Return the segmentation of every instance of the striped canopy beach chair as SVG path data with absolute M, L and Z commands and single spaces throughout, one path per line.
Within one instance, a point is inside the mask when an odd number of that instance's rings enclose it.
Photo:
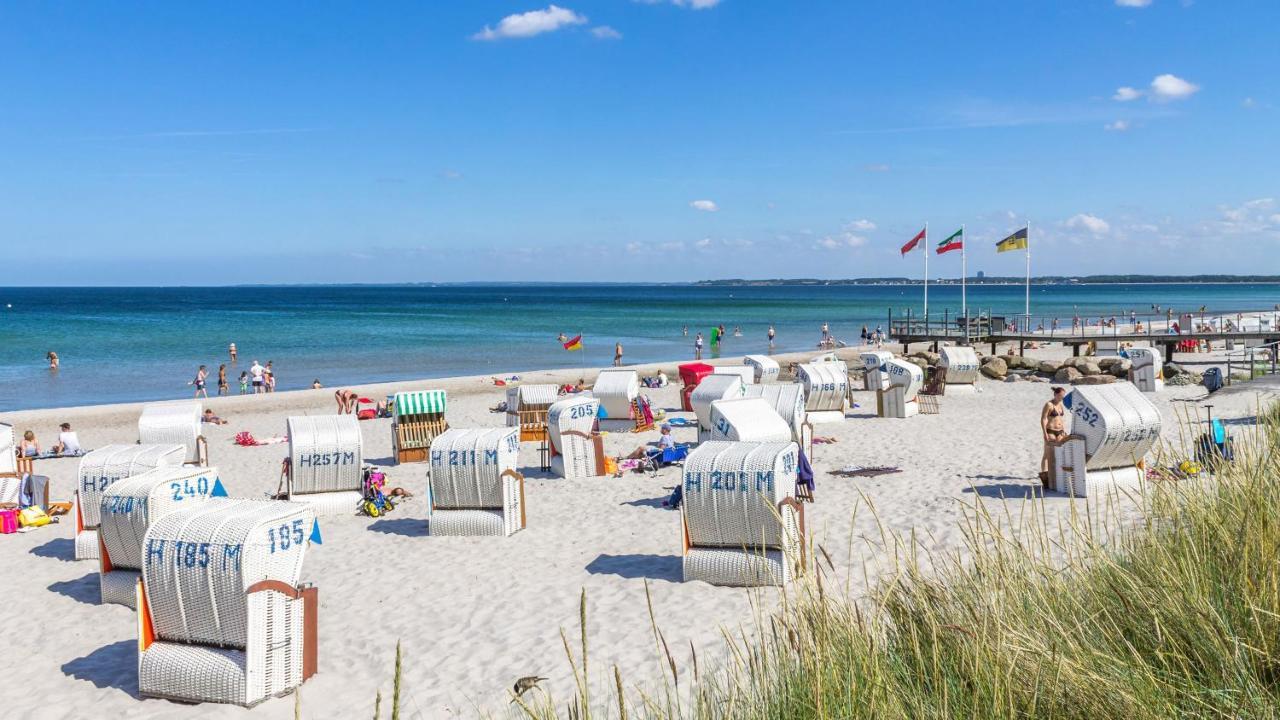
M 735 586 L 786 585 L 805 568 L 803 507 L 796 498 L 798 449 L 794 443 L 766 443 L 711 441 L 701 445 L 685 459 L 683 481 L 683 572 L 685 581 L 701 580 L 714 585 Z
M 556 402 L 548 410 L 548 432 L 552 455 L 551 462 L 552 471 L 557 475 L 568 479 L 594 477 L 604 473 L 604 454 L 602 437 L 596 429 L 596 420 L 599 404 L 596 398 L 585 395 L 576 395 Z
M 298 584 L 306 547 L 318 537 L 314 512 L 306 505 L 279 501 L 218 498 L 169 514 L 150 525 L 143 542 L 142 580 L 138 585 L 138 694 L 195 703 L 214 702 L 247 706 L 293 691 L 317 670 L 317 589 Z
M 32 472 L 33 463 L 30 458 L 19 456 L 14 429 L 11 425 L 0 423 L 0 503 L 10 503 L 17 504 L 20 496 L 23 479 Z
M 433 439 L 448 428 L 445 418 L 447 396 L 445 390 L 421 390 L 395 393 L 393 401 L 392 440 L 395 463 L 423 462 L 427 460 L 428 452 Z
M 121 480 L 153 470 L 159 467 L 181 466 L 188 452 L 184 446 L 175 444 L 153 445 L 108 445 L 86 454 L 80 461 L 75 502 L 76 533 L 75 540 L 75 556 L 77 560 L 99 559 L 100 545 L 98 534 L 103 493 L 113 484 Z
M 99 531 L 100 589 L 102 602 L 119 604 L 136 608 L 136 587 L 141 575 L 143 544 L 147 529 L 160 519 L 176 511 L 195 506 L 216 495 L 225 496 L 216 467 L 159 467 L 115 482 L 102 493 Z
M 187 449 L 184 464 L 208 465 L 208 453 L 207 442 L 202 433 L 202 419 L 203 407 L 201 402 L 180 402 L 149 404 L 144 406 L 138 422 L 139 444 L 181 444 Z
M 353 414 L 317 416 L 296 416 L 288 418 L 289 457 L 285 465 L 288 499 L 293 502 L 310 504 L 318 516 L 353 514 L 363 498 L 363 441 L 358 419 Z
M 525 527 L 524 478 L 516 469 L 520 442 L 518 428 L 511 427 L 486 429 L 450 429 L 436 438 L 430 449 L 431 470 L 429 482 L 430 506 L 429 534 L 455 536 L 509 536 Z

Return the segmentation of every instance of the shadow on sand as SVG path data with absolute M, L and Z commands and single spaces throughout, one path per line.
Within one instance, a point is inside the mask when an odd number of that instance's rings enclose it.
M 679 556 L 643 554 L 613 555 L 602 554 L 589 563 L 585 569 L 592 574 L 613 575 L 629 579 L 643 578 L 681 582 L 683 578 L 682 560 Z

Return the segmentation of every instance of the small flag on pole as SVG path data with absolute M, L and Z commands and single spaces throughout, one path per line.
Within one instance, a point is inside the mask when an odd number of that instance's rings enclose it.
M 901 247 L 901 255 L 904 255 L 914 250 L 918 244 L 919 244 L 926 238 L 926 230 L 921 230 L 914 238 Z
M 582 336 L 578 335 L 563 344 L 565 350 L 570 352 L 575 351 L 582 350 L 583 346 L 582 341 Z
M 1028 248 L 1028 229 L 1024 228 L 999 241 L 996 245 L 997 253 Z
M 955 250 L 959 250 L 963 248 L 963 227 L 939 243 L 936 250 L 936 254 L 941 254 Z

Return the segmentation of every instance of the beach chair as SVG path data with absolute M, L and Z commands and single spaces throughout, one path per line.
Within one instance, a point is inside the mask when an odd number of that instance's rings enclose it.
M 1126 352 L 1132 364 L 1128 374 L 1129 379 L 1141 392 L 1158 392 L 1163 390 L 1164 384 L 1162 371 L 1163 363 L 1158 351 L 1149 347 L 1131 347 Z
M 489 429 L 450 429 L 436 438 L 430 449 L 429 501 L 430 505 L 429 534 L 448 536 L 509 536 L 525 527 L 524 477 L 516 469 L 520 443 L 518 427 Z
M 761 398 L 738 398 L 715 401 L 711 403 L 710 423 L 711 429 L 707 440 L 747 441 L 752 442 L 792 442 L 792 430 L 785 420 L 779 415 L 772 404 Z
M 787 423 L 792 432 L 792 440 L 797 443 L 808 458 L 813 459 L 813 425 L 808 422 L 803 386 L 797 383 L 776 383 L 767 385 L 754 385 L 745 387 L 745 398 L 760 398 L 770 403 L 779 416 Z
M 213 702 L 249 706 L 293 691 L 317 671 L 318 590 L 298 584 L 306 547 L 319 538 L 315 515 L 307 505 L 279 501 L 215 498 L 200 505 L 174 512 L 152 523 L 143 540 L 142 579 L 137 587 L 138 665 L 138 695 L 194 703 Z
M 98 559 L 100 554 L 98 528 L 100 524 L 102 496 L 110 486 L 121 480 L 162 467 L 182 466 L 189 450 L 184 446 L 176 444 L 153 445 L 108 445 L 86 454 L 80 461 L 74 507 L 76 529 L 75 540 L 75 556 L 77 560 Z
M 746 386 L 739 375 L 721 374 L 713 374 L 704 378 L 696 387 L 690 397 L 690 403 L 698 424 L 698 436 L 700 441 L 709 437 L 711 430 L 711 403 L 720 400 L 741 398 L 745 396 Z
M 553 384 L 531 384 L 511 387 L 507 389 L 507 398 L 506 423 L 508 427 L 519 427 L 519 441 L 546 442 L 546 419 L 548 407 L 559 399 L 559 387 Z
M 894 358 L 886 361 L 884 368 L 888 375 L 888 389 L 879 391 L 877 404 L 880 417 L 891 418 L 907 418 L 921 413 L 919 394 L 924 378 L 923 370 L 919 366 L 901 359 Z
M 753 370 L 753 384 L 773 383 L 778 381 L 781 369 L 777 361 L 766 355 L 746 355 L 743 360 L 744 364 Z
M 0 423 L 0 504 L 18 504 L 23 480 L 33 472 L 33 463 L 31 458 L 23 457 L 18 454 L 15 431 L 11 425 Z
M 1069 436 L 1054 444 L 1050 483 L 1056 491 L 1081 497 L 1116 488 L 1128 490 L 1139 488 L 1145 479 L 1145 456 L 1160 439 L 1162 421 L 1158 408 L 1134 385 L 1126 381 L 1108 385 L 1075 387 L 1063 400 L 1071 418 Z
M 849 382 L 847 367 L 843 362 L 832 361 L 803 364 L 796 369 L 797 381 L 804 387 L 806 410 L 809 422 L 815 425 L 822 423 L 843 421 L 845 417 L 844 412 L 848 404 Z
M 447 429 L 445 417 L 447 396 L 445 390 L 425 390 L 396 393 L 393 400 L 392 437 L 393 453 L 396 463 L 425 462 L 428 456 L 428 451 L 434 438 Z
M 710 441 L 701 445 L 685 459 L 682 482 L 682 520 L 683 576 L 685 581 L 699 580 L 720 586 L 785 586 L 805 568 L 803 505 L 795 498 L 798 449 L 794 443 L 765 443 Z
M 548 429 L 551 454 L 550 464 L 553 473 L 566 479 L 595 477 L 604 473 L 605 460 L 602 437 L 596 429 L 596 420 L 600 401 L 584 394 L 556 401 L 548 410 Z
M 199 505 L 211 497 L 227 495 L 220 483 L 217 468 L 172 466 L 159 468 L 115 482 L 103 492 L 100 506 L 99 549 L 101 602 L 119 604 L 136 609 L 136 588 L 141 576 L 143 544 L 147 529 L 160 519 L 174 512 Z
M 187 449 L 184 463 L 203 466 L 208 465 L 208 451 L 207 442 L 202 433 L 202 419 L 203 407 L 200 402 L 181 402 L 150 404 L 144 406 L 138 422 L 139 444 L 181 444 Z
M 894 357 L 892 353 L 887 351 L 870 351 L 859 354 L 864 370 L 864 390 L 879 391 L 888 388 L 888 376 L 883 364 Z
M 592 395 L 598 400 L 603 411 L 599 425 L 602 430 L 630 431 L 636 427 L 635 409 L 634 402 L 639 394 L 639 376 L 634 370 L 616 368 L 603 370 L 599 373 L 592 388 Z
M 682 364 L 677 367 L 683 387 L 681 393 L 682 402 L 681 406 L 683 411 L 693 411 L 691 400 L 691 395 L 703 378 L 712 374 L 715 368 L 708 364 L 699 362 Z
M 724 365 L 716 366 L 712 374 L 715 375 L 734 375 L 740 377 L 745 385 L 754 384 L 756 375 L 754 366 L 745 365 Z
M 311 504 L 317 516 L 355 514 L 363 498 L 363 443 L 359 422 L 354 415 L 348 415 L 296 416 L 288 418 L 289 456 L 284 464 L 287 497 L 290 502 Z
M 953 394 L 975 394 L 979 371 L 979 362 L 976 353 L 972 347 L 944 346 L 939 348 L 940 359 L 937 367 L 942 371 L 942 392 L 935 393 L 939 395 L 949 392 Z

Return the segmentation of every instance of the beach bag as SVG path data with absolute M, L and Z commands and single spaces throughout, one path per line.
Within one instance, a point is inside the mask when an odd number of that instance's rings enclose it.
M 19 527 L 18 516 L 18 509 L 12 509 L 0 510 L 0 534 L 7 534 L 16 533 Z
M 618 473 L 618 463 L 613 457 L 605 457 L 604 468 L 604 475 L 612 475 Z
M 41 508 L 33 506 L 21 509 L 18 513 L 18 519 L 20 524 L 24 527 L 38 527 L 46 525 L 51 522 L 51 518 Z

